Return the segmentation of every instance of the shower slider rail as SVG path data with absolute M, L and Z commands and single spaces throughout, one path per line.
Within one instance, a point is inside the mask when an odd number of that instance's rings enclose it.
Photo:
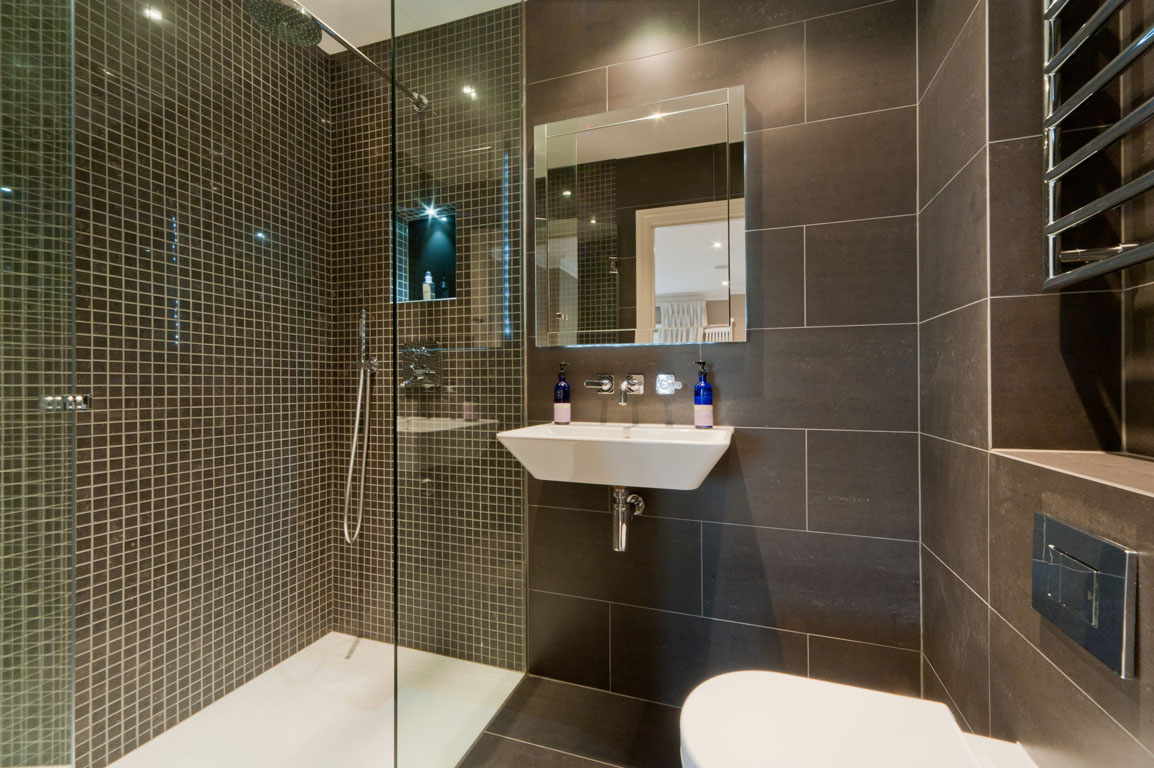
M 1053 290 L 1146 261 L 1154 258 L 1154 241 L 1142 243 L 1122 243 L 1105 247 L 1062 249 L 1062 234 L 1126 203 L 1154 188 L 1154 171 L 1149 171 L 1070 212 L 1061 210 L 1061 182 L 1070 172 L 1154 118 L 1154 96 L 1066 156 L 1060 157 L 1060 139 L 1062 123 L 1083 104 L 1121 75 L 1154 45 L 1154 24 L 1146 29 L 1064 101 L 1059 102 L 1058 84 L 1062 68 L 1084 44 L 1131 0 L 1106 0 L 1062 45 L 1059 30 L 1062 13 L 1069 0 L 1052 0 L 1043 9 L 1043 32 L 1045 52 L 1043 79 L 1045 107 L 1043 125 L 1046 168 L 1043 178 L 1046 212 L 1044 233 L 1046 249 L 1044 290 Z

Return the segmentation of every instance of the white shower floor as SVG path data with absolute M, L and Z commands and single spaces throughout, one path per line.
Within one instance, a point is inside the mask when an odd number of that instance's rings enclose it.
M 111 768 L 231 768 L 382 768 L 393 765 L 393 646 L 333 632 L 115 762 Z M 401 768 L 453 768 L 461 759 L 519 681 L 521 673 L 401 647 L 397 660 L 399 672 L 399 759 Z

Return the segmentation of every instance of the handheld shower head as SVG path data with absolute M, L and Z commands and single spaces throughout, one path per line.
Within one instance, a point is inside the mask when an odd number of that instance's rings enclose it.
M 305 47 L 316 46 L 321 42 L 323 35 L 321 26 L 308 10 L 294 0 L 244 0 L 244 9 L 255 22 L 274 35 L 293 44 Z

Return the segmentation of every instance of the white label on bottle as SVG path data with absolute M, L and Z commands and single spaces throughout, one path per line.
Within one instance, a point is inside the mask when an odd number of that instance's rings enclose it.
M 569 424 L 571 419 L 571 403 L 554 403 L 554 423 L 561 424 Z
M 713 408 L 712 404 L 706 405 L 694 404 L 694 426 L 700 428 L 711 428 L 714 426 L 713 421 Z

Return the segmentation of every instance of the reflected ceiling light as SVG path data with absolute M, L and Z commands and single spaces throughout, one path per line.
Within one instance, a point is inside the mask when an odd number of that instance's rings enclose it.
M 572 194 L 571 190 L 565 190 L 562 192 L 562 196 L 566 197 L 570 197 Z
M 255 237 L 259 240 L 263 240 L 267 238 L 266 234 L 262 231 L 256 231 L 255 233 Z
M 437 212 L 435 208 L 431 206 L 425 205 L 424 207 L 425 213 L 427 217 L 432 218 L 437 216 Z
M 722 243 L 721 242 L 715 241 L 713 244 L 713 248 L 718 249 L 722 247 Z
M 659 119 L 664 116 L 664 114 L 660 112 L 658 112 L 651 115 L 651 119 Z
M 470 96 L 471 99 L 475 100 L 477 97 L 477 93 L 474 87 L 470 85 L 465 85 L 462 90 L 463 93 Z
M 721 284 L 723 286 L 727 286 L 729 285 L 729 281 L 727 279 L 726 281 L 722 281 Z
M 163 20 L 163 13 L 158 9 L 150 6 L 146 6 L 143 11 L 143 15 L 150 20 L 155 22 L 159 22 Z
M 590 219 L 590 224 L 596 224 L 597 222 L 596 218 L 594 217 Z
M 0 189 L 0 193 L 6 194 L 6 195 L 14 193 L 14 189 L 10 187 L 6 186 L 2 186 Z

